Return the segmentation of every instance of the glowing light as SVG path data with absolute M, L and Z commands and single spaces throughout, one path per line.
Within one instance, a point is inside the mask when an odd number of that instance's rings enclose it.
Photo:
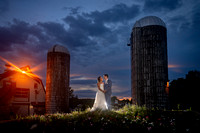
M 32 68 L 31 67 L 31 72 L 34 72 L 44 69 L 46 65 L 46 62 L 42 62 L 42 63 Z
M 24 71 L 22 71 L 22 73 L 27 73 Z
M 7 60 L 0 56 L 0 59 L 7 63 L 8 64 L 16 69 L 16 70 L 21 71 L 21 69 Z
M 169 81 L 167 81 L 167 84 L 165 90 L 168 95 L 169 93 Z
M 27 75 L 28 76 L 32 78 L 34 77 L 39 78 L 39 76 L 32 73 L 31 72 L 30 68 L 27 66 L 24 70 L 24 68 L 21 69 L 9 61 L 4 58 L 0 56 L 1 61 L 2 60 L 14 68 L 14 70 L 22 73 Z
M 167 83 L 167 87 L 169 87 L 169 80 Z

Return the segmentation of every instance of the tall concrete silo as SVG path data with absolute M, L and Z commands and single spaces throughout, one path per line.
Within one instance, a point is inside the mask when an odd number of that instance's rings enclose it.
M 159 18 L 155 16 L 148 16 L 136 21 L 132 30 L 129 47 L 131 47 L 131 84 L 133 103 L 140 105 L 145 105 L 149 108 L 156 107 L 161 108 L 165 108 L 168 102 L 168 98 L 165 89 L 168 79 L 168 68 L 167 45 L 167 31 L 165 23 Z
M 46 109 L 46 113 L 50 114 L 59 112 L 60 113 L 68 112 L 69 108 L 69 88 L 70 68 L 70 54 L 67 48 L 63 46 L 59 45 L 54 45 L 53 47 L 48 50 L 47 59 L 47 68 L 46 87 Z

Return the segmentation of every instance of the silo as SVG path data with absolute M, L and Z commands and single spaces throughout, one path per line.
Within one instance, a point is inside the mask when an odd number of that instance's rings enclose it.
M 57 112 L 61 113 L 68 112 L 69 108 L 69 88 L 70 68 L 70 54 L 67 48 L 63 46 L 59 45 L 54 45 L 53 47 L 48 50 L 47 59 L 47 68 L 46 87 L 46 101 L 45 105 L 47 115 L 48 114 L 57 113 Z
M 168 79 L 168 68 L 167 45 L 167 31 L 165 23 L 159 18 L 155 16 L 148 16 L 136 21 L 132 30 L 129 47 L 131 47 L 131 86 L 133 102 L 135 104 L 141 105 L 145 105 L 149 108 L 156 107 L 160 108 L 164 108 L 167 106 L 168 98 L 165 89 Z

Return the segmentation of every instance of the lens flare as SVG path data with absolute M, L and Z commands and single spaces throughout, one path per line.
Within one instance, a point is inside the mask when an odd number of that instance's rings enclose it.
M 27 73 L 24 71 L 22 71 L 22 73 Z
M 0 59 L 8 64 L 14 68 L 14 70 L 22 73 L 27 75 L 28 76 L 32 78 L 41 78 L 39 76 L 32 73 L 31 74 L 31 69 L 29 69 L 27 66 L 27 70 L 28 70 L 30 71 L 27 71 L 27 72 L 21 69 L 9 61 L 4 58 L 0 56 Z M 23 67 L 23 69 L 24 69 L 24 68 Z
M 46 67 L 46 63 L 48 62 L 45 62 L 41 63 L 38 65 L 32 68 L 31 67 L 31 72 L 34 72 L 39 71 L 45 68 Z

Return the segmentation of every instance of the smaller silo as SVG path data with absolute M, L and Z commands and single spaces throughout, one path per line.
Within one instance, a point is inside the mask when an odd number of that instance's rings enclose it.
M 68 112 L 69 108 L 69 88 L 70 68 L 70 54 L 67 48 L 63 46 L 59 45 L 54 45 L 53 47 L 49 49 L 47 56 L 47 68 L 46 87 L 46 113 L 50 114 L 60 112 L 58 113 L 63 113 Z

